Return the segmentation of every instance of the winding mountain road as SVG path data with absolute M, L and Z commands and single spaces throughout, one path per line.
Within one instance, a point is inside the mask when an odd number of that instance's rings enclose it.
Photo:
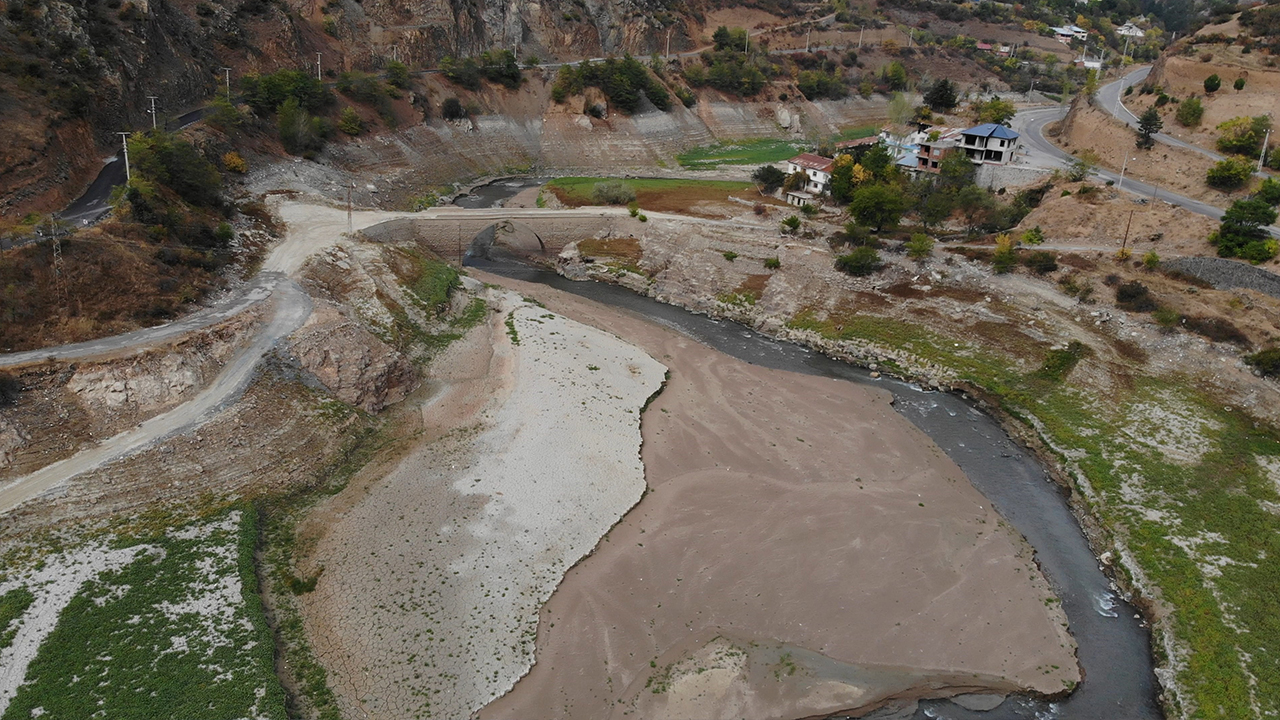
M 1019 112 L 1012 124 L 1022 137 L 1024 149 L 1028 152 L 1028 164 L 1040 167 L 1067 169 L 1076 158 L 1055 145 L 1044 137 L 1044 128 L 1048 123 L 1063 119 L 1067 112 L 1067 107 L 1033 108 Z M 1119 174 L 1104 168 L 1096 168 L 1092 174 L 1104 181 L 1113 181 L 1118 189 L 1135 196 L 1135 201 L 1162 201 L 1191 211 L 1215 220 L 1221 220 L 1225 210 L 1210 204 L 1182 196 L 1130 177 L 1121 178 Z M 1280 238 L 1280 229 L 1272 226 L 1265 229 L 1272 237 Z

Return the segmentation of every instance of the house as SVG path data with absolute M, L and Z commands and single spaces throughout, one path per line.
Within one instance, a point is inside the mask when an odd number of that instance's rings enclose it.
M 1082 40 L 1087 40 L 1088 35 L 1088 31 L 1073 24 L 1061 27 L 1055 27 L 1051 28 L 1055 36 L 1060 42 L 1067 43 L 1073 39 Z
M 916 163 L 914 169 L 921 172 L 938 173 L 941 161 L 948 155 L 959 150 L 963 139 L 961 128 L 934 127 L 930 129 L 925 139 L 920 142 L 916 156 Z
M 977 50 L 989 52 L 993 50 L 993 46 L 991 44 L 982 42 L 978 42 L 975 46 Z
M 1091 58 L 1083 54 L 1073 61 L 1073 66 L 1087 69 L 1099 70 L 1102 68 L 1103 62 L 1101 58 Z
M 961 141 L 959 147 L 976 163 L 1004 165 L 1011 161 L 1018 144 L 1019 134 L 1011 129 L 1002 125 L 991 123 L 986 123 L 961 131 Z
M 812 195 L 817 195 L 825 193 L 830 183 L 834 160 L 811 153 L 803 153 L 786 161 L 786 171 L 789 175 L 800 171 L 806 175 L 806 182 L 804 187 L 797 189 Z M 790 195 L 793 193 L 788 193 L 788 202 L 791 203 Z
M 1145 31 L 1135 25 L 1131 22 L 1128 22 L 1115 30 L 1116 34 L 1120 36 L 1140 38 L 1145 37 Z
M 1010 57 L 1013 51 L 1013 47 L 1009 45 L 1000 45 L 996 50 L 995 54 L 999 57 Z

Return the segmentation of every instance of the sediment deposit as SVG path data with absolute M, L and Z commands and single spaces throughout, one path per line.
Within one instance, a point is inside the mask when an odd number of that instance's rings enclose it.
M 531 667 L 538 611 L 564 575 L 641 496 L 645 486 L 640 456 L 639 409 L 661 386 L 665 368 L 637 348 L 614 337 L 503 293 L 489 299 L 496 308 L 490 319 L 436 362 L 438 387 L 423 407 L 424 442 L 387 476 L 367 487 L 354 487 L 317 511 L 302 533 L 323 532 L 307 562 L 324 569 L 314 593 L 304 597 L 309 634 L 347 717 L 464 717 L 507 690 Z

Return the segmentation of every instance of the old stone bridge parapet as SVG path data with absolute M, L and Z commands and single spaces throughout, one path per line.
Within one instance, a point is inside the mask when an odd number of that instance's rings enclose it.
M 641 226 L 622 208 L 595 208 L 575 210 L 511 209 L 468 209 L 447 207 L 428 210 L 409 218 L 398 218 L 365 228 L 359 234 L 366 240 L 376 242 L 417 242 L 425 245 L 443 258 L 457 260 L 473 249 L 482 250 L 492 244 L 502 245 L 523 254 L 557 256 L 567 244 L 592 238 L 639 234 Z

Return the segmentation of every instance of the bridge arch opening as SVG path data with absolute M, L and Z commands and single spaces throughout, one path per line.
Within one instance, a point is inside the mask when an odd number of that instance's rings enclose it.
M 514 255 L 520 257 L 544 257 L 547 252 L 546 244 L 538 233 L 527 224 L 512 220 L 502 220 L 490 224 L 473 237 L 465 257 L 489 260 L 497 259 L 504 255 Z

